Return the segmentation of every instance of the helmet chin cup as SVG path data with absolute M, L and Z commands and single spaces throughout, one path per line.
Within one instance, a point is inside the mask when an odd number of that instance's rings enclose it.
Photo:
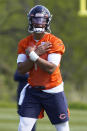
M 34 26 L 33 31 L 33 32 L 37 33 L 41 33 L 45 32 L 45 28 L 35 28 Z

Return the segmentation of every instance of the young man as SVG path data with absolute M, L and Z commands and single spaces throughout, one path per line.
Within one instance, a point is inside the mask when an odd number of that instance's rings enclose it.
M 51 14 L 47 8 L 41 5 L 36 5 L 38 6 L 33 7 L 28 14 L 29 25 L 29 29 L 28 29 L 32 34 L 29 36 L 20 41 L 18 47 L 18 56 L 17 61 L 18 65 L 18 69 L 20 73 L 24 74 L 29 71 L 29 76 L 28 81 L 29 85 L 26 89 L 25 97 L 21 103 L 22 108 L 20 114 L 21 114 L 19 126 L 19 131 L 31 131 L 42 109 L 44 109 L 46 112 L 52 124 L 55 125 L 57 131 L 69 131 L 69 125 L 68 120 L 69 122 L 68 113 L 68 108 L 66 100 L 64 93 L 64 90 L 62 77 L 60 71 L 60 64 L 61 58 L 65 50 L 64 44 L 61 40 L 50 33 L 47 33 L 47 31 L 50 31 Z

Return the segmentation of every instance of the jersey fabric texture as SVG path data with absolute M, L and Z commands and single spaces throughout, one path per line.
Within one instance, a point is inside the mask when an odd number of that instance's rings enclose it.
M 26 54 L 25 50 L 30 46 L 34 47 L 33 46 L 39 47 L 37 46 L 46 42 L 48 42 L 52 43 L 52 45 L 51 50 L 40 56 L 42 58 L 46 60 L 47 60 L 48 56 L 48 54 L 55 53 L 61 54 L 62 55 L 64 53 L 65 49 L 65 47 L 62 41 L 63 40 L 61 40 L 55 36 L 49 33 L 46 33 L 43 37 L 42 39 L 37 42 L 34 40 L 33 35 L 31 35 L 21 40 L 18 45 L 18 54 Z M 62 77 L 60 71 L 60 64 L 59 64 L 55 71 L 53 72 L 55 73 L 50 74 L 41 69 L 38 65 L 36 70 L 35 68 L 35 64 L 31 70 L 30 69 L 28 81 L 31 86 L 33 87 L 38 86 L 42 86 L 46 88 L 44 89 L 50 89 L 59 85 L 62 83 Z

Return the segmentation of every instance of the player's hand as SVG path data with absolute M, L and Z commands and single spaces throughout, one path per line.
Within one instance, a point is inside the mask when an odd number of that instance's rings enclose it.
M 39 45 L 35 50 L 36 54 L 40 56 L 41 55 L 42 55 L 48 51 L 52 50 L 50 49 L 52 46 L 52 44 L 48 42 L 44 42 L 46 43 L 43 45 Z
M 29 47 L 25 50 L 27 55 L 30 55 L 28 54 L 32 51 L 35 51 L 36 47 L 36 46 L 32 47 Z

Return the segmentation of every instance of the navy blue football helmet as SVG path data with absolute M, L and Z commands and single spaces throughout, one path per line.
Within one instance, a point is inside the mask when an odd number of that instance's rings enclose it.
M 29 25 L 28 30 L 31 34 L 33 32 L 40 33 L 47 31 L 50 31 L 50 23 L 52 16 L 47 8 L 41 5 L 37 5 L 31 9 L 28 14 Z

